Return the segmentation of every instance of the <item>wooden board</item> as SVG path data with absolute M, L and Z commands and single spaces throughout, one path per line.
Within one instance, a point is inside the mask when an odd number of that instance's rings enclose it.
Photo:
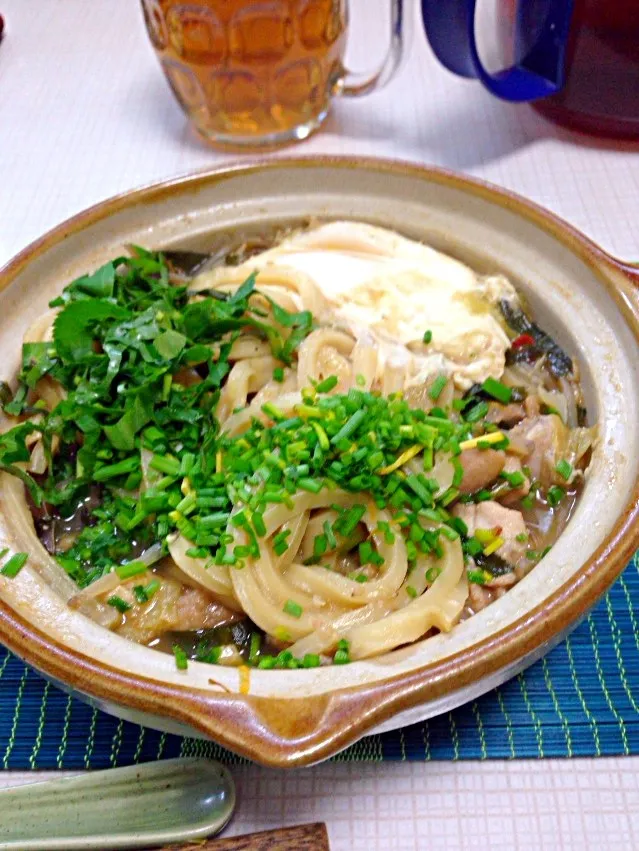
M 186 844 L 166 846 L 158 851 L 330 851 L 327 829 L 324 823 L 313 823 L 234 837 L 208 840 Z

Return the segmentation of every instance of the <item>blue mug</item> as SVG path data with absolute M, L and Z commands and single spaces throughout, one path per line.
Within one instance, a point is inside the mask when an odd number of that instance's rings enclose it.
M 639 0 L 501 0 L 498 7 L 499 21 L 509 27 L 511 43 L 506 45 L 509 54 L 517 57 L 510 66 L 493 74 L 483 64 L 478 50 L 475 21 L 477 0 L 421 0 L 422 15 L 427 38 L 437 58 L 447 69 L 463 77 L 478 79 L 493 95 L 511 102 L 535 101 L 538 108 L 550 117 L 583 129 L 609 135 L 639 136 Z
M 514 34 L 514 55 L 521 58 L 510 67 L 495 73 L 488 72 L 481 61 L 478 50 L 475 28 L 476 0 L 422 0 L 422 14 L 427 37 L 436 56 L 447 69 L 463 77 L 479 79 L 491 93 L 505 100 L 517 102 L 536 100 L 559 92 L 564 85 L 566 49 L 574 0 L 521 0 L 516 7 Z

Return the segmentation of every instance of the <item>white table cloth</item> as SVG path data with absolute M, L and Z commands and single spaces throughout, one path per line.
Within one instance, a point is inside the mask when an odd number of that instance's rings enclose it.
M 145 36 L 139 6 L 134 0 L 0 0 L 0 12 L 6 20 L 6 37 L 0 45 L 0 265 L 48 228 L 91 204 L 144 183 L 237 158 L 215 152 L 196 139 L 167 88 Z M 239 791 L 238 810 L 228 834 L 317 820 L 327 821 L 333 851 L 389 851 L 393 849 L 457 849 L 593 851 L 639 849 L 639 757 L 473 763 L 327 764 L 291 774 L 250 766 L 233 770 Z M 617 256 L 639 260 L 639 144 L 600 141 L 553 127 L 525 106 L 514 106 L 491 99 L 478 84 L 455 78 L 437 65 L 417 24 L 410 57 L 388 89 L 356 102 L 339 101 L 321 133 L 283 154 L 337 153 L 394 157 L 458 169 L 512 189 L 554 210 Z M 352 61 L 369 58 L 384 47 L 385 0 L 353 0 L 351 42 Z M 0 772 L 0 785 L 18 784 L 43 775 Z

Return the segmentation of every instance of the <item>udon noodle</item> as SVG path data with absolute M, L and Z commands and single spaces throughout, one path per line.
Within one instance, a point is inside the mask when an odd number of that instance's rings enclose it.
M 267 250 L 196 275 L 185 290 L 175 265 L 140 249 L 75 282 L 27 332 L 18 389 L 4 399 L 9 421 L 0 446 L 3 482 L 24 537 L 31 539 L 30 562 L 79 611 L 128 638 L 175 652 L 178 668 L 190 659 L 263 667 L 304 667 L 369 658 L 446 630 L 502 595 L 540 560 L 566 524 L 581 485 L 595 434 L 586 424 L 576 365 L 527 315 L 513 286 L 502 276 L 480 276 L 451 258 L 386 231 L 357 223 L 338 222 L 292 233 Z

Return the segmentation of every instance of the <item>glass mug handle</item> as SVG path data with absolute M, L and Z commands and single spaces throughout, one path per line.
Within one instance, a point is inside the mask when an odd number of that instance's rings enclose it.
M 475 25 L 477 0 L 421 0 L 423 23 L 429 43 L 438 59 L 447 69 L 460 76 L 479 79 L 492 94 L 505 100 L 516 102 L 530 101 L 557 93 L 564 86 L 566 47 L 574 0 L 513 0 L 517 7 L 517 40 L 532 30 L 532 24 L 539 24 L 536 39 L 532 45 L 526 45 L 525 56 L 510 67 L 493 74 L 487 71 L 480 59 L 476 40 Z
M 380 89 L 386 85 L 396 73 L 407 51 L 408 43 L 408 27 L 405 20 L 404 9 L 404 0 L 390 0 L 391 10 L 391 18 L 390 22 L 391 36 L 390 44 L 385 57 L 380 67 L 371 74 L 362 72 L 352 72 L 345 69 L 343 74 L 338 80 L 334 88 L 334 94 L 341 96 L 358 97 Z

